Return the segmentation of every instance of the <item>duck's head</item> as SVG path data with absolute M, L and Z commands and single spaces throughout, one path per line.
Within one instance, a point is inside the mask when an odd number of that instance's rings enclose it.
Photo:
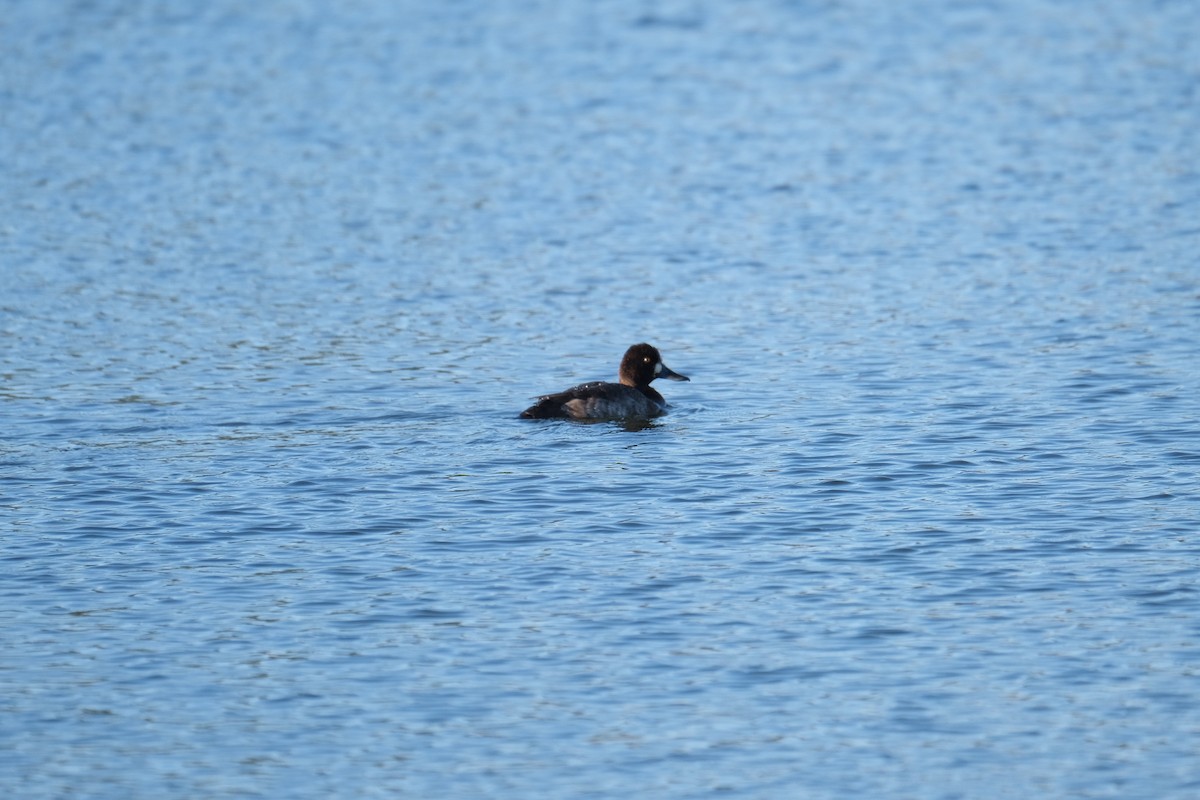
M 654 347 L 645 343 L 640 343 L 629 348 L 622 359 L 619 372 L 619 379 L 622 384 L 633 386 L 648 386 L 654 379 L 661 378 L 677 381 L 690 381 L 687 377 L 671 370 L 663 362 L 659 351 Z

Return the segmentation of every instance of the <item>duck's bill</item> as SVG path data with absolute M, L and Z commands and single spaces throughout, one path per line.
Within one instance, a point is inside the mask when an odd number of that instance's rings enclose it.
M 663 378 L 675 381 L 689 381 L 690 379 L 683 375 L 670 370 L 666 365 L 660 363 L 660 368 L 655 377 L 658 378 Z

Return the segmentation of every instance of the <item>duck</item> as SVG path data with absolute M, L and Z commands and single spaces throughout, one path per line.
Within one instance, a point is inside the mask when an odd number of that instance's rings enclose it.
M 658 378 L 688 382 L 689 378 L 670 369 L 665 365 L 658 350 L 650 344 L 640 343 L 628 348 L 620 363 L 617 383 L 598 381 L 581 384 L 557 393 L 540 396 L 535 404 L 520 413 L 522 419 L 547 419 L 562 418 L 578 420 L 595 420 L 657 417 L 665 413 L 667 405 L 662 395 L 649 385 Z

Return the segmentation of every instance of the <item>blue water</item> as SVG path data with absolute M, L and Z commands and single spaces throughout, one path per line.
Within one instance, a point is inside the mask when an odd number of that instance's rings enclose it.
M 1200 6 L 1190 2 L 649 2 L 72 3 L 4 3 L 0 46 L 0 792 L 20 798 L 294 797 L 1194 798 L 1200 788 Z M 645 339 L 692 382 L 663 385 L 672 412 L 649 425 L 518 421 L 531 396 L 614 375 L 624 348 Z

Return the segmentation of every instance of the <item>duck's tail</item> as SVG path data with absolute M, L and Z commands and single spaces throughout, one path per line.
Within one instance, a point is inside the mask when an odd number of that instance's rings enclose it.
M 547 419 L 568 417 L 560 398 L 556 399 L 553 395 L 539 398 L 537 403 L 521 412 L 519 417 L 529 419 Z

